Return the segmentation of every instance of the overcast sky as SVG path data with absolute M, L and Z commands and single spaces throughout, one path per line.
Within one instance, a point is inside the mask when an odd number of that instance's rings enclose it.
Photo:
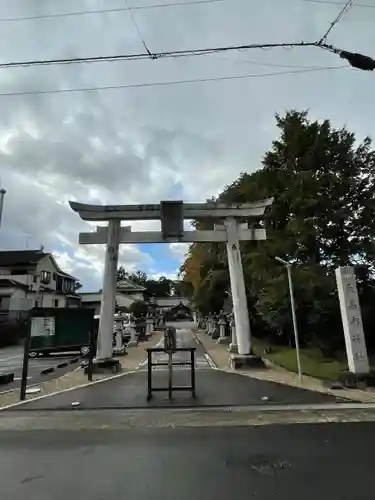
M 38 248 L 41 244 L 55 255 L 64 270 L 72 273 L 83 282 L 86 291 L 100 288 L 103 265 L 103 248 L 78 246 L 78 231 L 92 229 L 69 209 L 68 200 L 97 203 L 151 203 L 166 199 L 201 201 L 216 194 L 242 172 L 259 169 L 261 158 L 276 135 L 274 114 L 291 108 L 309 109 L 312 118 L 330 118 L 336 127 L 346 125 L 360 137 L 374 134 L 374 74 L 346 68 L 333 70 L 216 81 L 94 91 L 30 95 L 0 96 L 0 164 L 1 184 L 6 190 L 0 245 L 3 249 Z M 133 14 L 142 37 L 152 52 L 240 44 L 314 40 L 320 38 L 343 5 L 299 0 L 227 0 L 205 4 L 134 10 Z M 342 66 L 344 62 L 338 57 L 321 49 L 257 50 L 178 59 L 6 69 L 0 69 L 0 94 L 35 91 L 139 84 L 294 71 L 306 67 Z M 117 12 L 0 23 L 1 61 L 112 55 L 144 51 L 140 35 L 129 12 Z M 125 7 L 126 0 L 0 0 L 0 19 Z M 375 8 L 354 7 L 332 31 L 328 41 L 341 48 L 375 56 Z M 120 262 L 129 270 L 142 269 L 152 275 L 174 275 L 182 260 L 186 247 L 175 245 L 122 246 Z M 130 7 L 171 3 L 176 0 L 127 0 Z M 156 224 L 134 223 L 132 229 L 147 229 Z

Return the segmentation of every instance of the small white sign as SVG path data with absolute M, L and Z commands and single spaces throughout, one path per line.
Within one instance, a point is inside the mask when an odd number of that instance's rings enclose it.
M 349 369 L 352 373 L 361 374 L 369 373 L 369 365 L 366 346 L 361 313 L 354 269 L 349 266 L 336 268 L 336 278 L 340 303 L 341 314 L 342 318 L 345 340 Z
M 55 335 L 55 317 L 33 317 L 31 321 L 31 337 L 35 337 L 42 336 L 46 337 Z

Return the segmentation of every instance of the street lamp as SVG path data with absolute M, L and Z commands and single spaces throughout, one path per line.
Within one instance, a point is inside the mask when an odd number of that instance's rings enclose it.
M 291 273 L 292 264 L 277 256 L 274 259 L 281 263 L 286 267 L 288 277 L 290 297 L 293 325 L 295 342 L 296 350 L 297 366 L 300 383 L 302 383 L 302 374 L 300 356 L 300 352 L 298 332 L 296 316 L 295 307 L 293 288 L 292 278 Z

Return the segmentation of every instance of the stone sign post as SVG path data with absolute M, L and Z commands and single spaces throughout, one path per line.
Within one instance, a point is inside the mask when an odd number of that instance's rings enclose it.
M 345 340 L 348 363 L 349 371 L 355 374 L 365 374 L 369 372 L 369 365 L 366 346 L 361 313 L 356 283 L 355 273 L 353 268 L 349 266 L 338 267 L 335 272 L 337 284 Z

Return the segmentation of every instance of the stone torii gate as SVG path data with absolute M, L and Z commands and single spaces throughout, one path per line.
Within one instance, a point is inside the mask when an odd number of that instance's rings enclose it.
M 91 244 L 106 244 L 106 249 L 97 353 L 96 362 L 104 362 L 112 358 L 112 335 L 115 306 L 115 295 L 119 245 L 123 243 L 129 244 L 162 243 L 179 242 L 184 243 L 225 242 L 226 244 L 238 349 L 238 355 L 241 359 L 240 364 L 246 364 L 246 359 L 252 354 L 250 326 L 240 248 L 240 241 L 257 240 L 266 240 L 266 230 L 250 228 L 240 220 L 252 218 L 260 219 L 264 214 L 266 207 L 272 204 L 273 198 L 254 203 L 230 205 L 213 202 L 194 204 L 177 201 L 163 201 L 159 204 L 147 205 L 122 205 L 110 206 L 92 205 L 70 202 L 70 206 L 84 221 L 107 221 L 109 226 L 96 228 L 96 232 L 79 233 L 79 243 L 84 245 Z M 120 226 L 122 221 L 144 220 L 161 220 L 161 232 L 132 232 L 130 226 Z M 183 220 L 201 219 L 222 220 L 222 225 L 215 225 L 215 230 L 184 231 Z

